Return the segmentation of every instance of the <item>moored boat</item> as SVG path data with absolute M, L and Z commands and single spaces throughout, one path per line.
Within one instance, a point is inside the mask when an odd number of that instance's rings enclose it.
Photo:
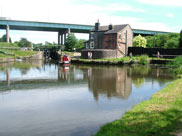
M 59 63 L 60 65 L 69 66 L 71 62 L 71 57 L 69 55 L 65 54 L 63 55 L 62 56 L 61 54 Z

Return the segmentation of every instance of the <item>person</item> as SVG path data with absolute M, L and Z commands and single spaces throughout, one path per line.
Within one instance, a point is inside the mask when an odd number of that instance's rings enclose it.
M 76 52 L 76 48 L 73 48 L 74 54 Z
M 129 53 L 130 60 L 132 60 L 132 52 Z
M 158 50 L 157 54 L 157 58 L 160 58 L 160 54 Z
M 92 52 L 90 52 L 90 59 L 92 59 Z
M 88 52 L 88 59 L 90 59 L 90 52 Z

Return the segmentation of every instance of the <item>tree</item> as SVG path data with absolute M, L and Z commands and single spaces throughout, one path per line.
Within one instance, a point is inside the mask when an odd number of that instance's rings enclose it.
M 146 47 L 151 48 L 154 46 L 154 37 L 152 36 L 147 36 L 145 37 L 147 41 Z
M 23 47 L 31 47 L 32 45 L 32 43 L 25 38 L 21 38 L 19 42 L 18 41 L 18 46 Z
M 70 33 L 67 38 L 66 41 L 65 46 L 65 50 L 68 51 L 73 51 L 73 48 L 75 48 L 75 43 L 76 45 L 77 40 L 74 34 L 72 33 Z
M 76 50 L 80 51 L 80 50 L 84 48 L 84 44 L 85 40 L 81 39 L 79 41 L 78 39 L 75 45 Z
M 7 37 L 6 34 L 4 34 L 1 39 L 1 42 L 7 42 L 7 38 L 5 37 Z M 9 42 L 12 43 L 12 41 L 10 37 L 9 38 Z
M 182 48 L 182 29 L 180 32 L 179 44 L 179 48 Z
M 146 38 L 145 38 L 140 35 L 136 36 L 133 40 L 133 43 L 134 47 L 146 47 L 147 42 Z
M 170 39 L 165 43 L 164 48 L 178 48 L 179 43 L 178 45 L 178 43 L 179 42 L 173 39 Z
M 178 48 L 179 46 L 179 41 L 180 35 L 177 33 L 170 33 L 168 34 L 157 34 L 154 36 L 146 36 L 147 41 L 147 45 L 145 46 L 152 48 L 152 47 L 165 48 Z

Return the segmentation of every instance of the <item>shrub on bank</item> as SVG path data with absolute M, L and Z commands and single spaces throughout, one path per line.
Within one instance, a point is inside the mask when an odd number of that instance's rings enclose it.
M 138 56 L 136 59 L 138 60 L 139 64 L 145 65 L 149 63 L 149 61 L 148 63 L 149 57 L 146 55 L 140 55 L 142 56 Z
M 181 77 L 182 73 L 182 56 L 178 56 L 180 57 L 176 57 L 169 65 L 169 67 L 174 68 L 172 69 L 174 73 L 180 77 Z

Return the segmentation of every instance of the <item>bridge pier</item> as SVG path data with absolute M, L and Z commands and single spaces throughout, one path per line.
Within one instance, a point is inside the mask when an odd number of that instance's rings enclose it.
M 58 46 L 62 47 L 60 46 L 63 45 L 66 43 L 67 34 L 71 33 L 70 32 L 70 28 L 69 28 L 65 31 L 59 31 L 58 34 Z
M 64 33 L 64 45 L 66 42 L 66 33 Z
M 9 29 L 10 29 L 8 24 L 6 27 L 6 42 L 9 43 Z
M 61 44 L 62 46 L 64 42 L 63 41 L 63 32 L 61 35 Z
M 61 32 L 58 32 L 58 46 L 61 46 L 60 41 L 60 36 Z

